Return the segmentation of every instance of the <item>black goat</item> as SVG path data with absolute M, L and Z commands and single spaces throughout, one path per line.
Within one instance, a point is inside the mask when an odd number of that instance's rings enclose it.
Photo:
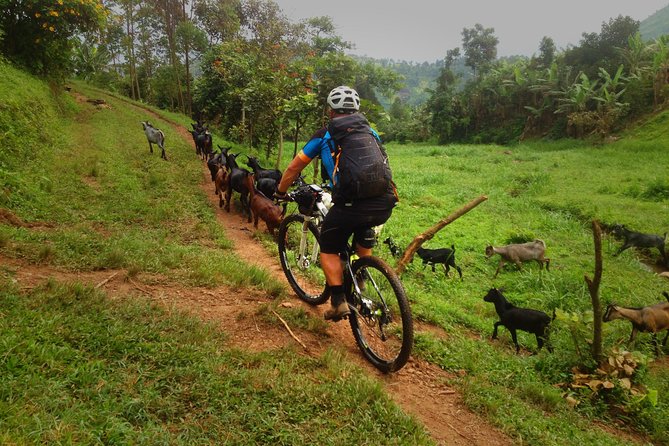
M 420 248 L 417 249 L 416 254 L 422 259 L 424 267 L 429 264 L 432 268 L 432 271 L 435 272 L 435 265 L 439 263 L 443 266 L 446 276 L 448 276 L 451 267 L 455 268 L 458 272 L 461 279 L 462 279 L 462 272 L 460 267 L 455 264 L 455 248 L 452 244 L 451 249 L 447 248 L 432 249 Z
M 256 157 L 251 156 L 247 156 L 248 160 L 248 166 L 253 170 L 256 181 L 260 180 L 262 178 L 271 178 L 277 181 L 277 185 L 281 179 L 282 173 L 279 169 L 266 169 L 260 166 L 259 162 Z
M 612 233 L 617 237 L 622 237 L 624 241 L 623 245 L 612 255 L 617 256 L 623 251 L 631 247 L 648 248 L 657 248 L 662 256 L 664 265 L 667 263 L 667 257 L 665 251 L 666 231 L 663 237 L 655 234 L 646 234 L 629 230 L 623 225 L 617 224 L 612 227 Z
M 227 212 L 230 212 L 231 199 L 233 191 L 240 193 L 240 200 L 243 213 L 248 214 L 248 221 L 250 224 L 252 218 L 249 203 L 249 195 L 250 191 L 253 186 L 253 174 L 249 171 L 239 168 L 239 167 L 236 161 L 236 155 L 228 153 L 226 159 L 226 164 L 229 170 L 228 181 L 229 186 L 227 187 L 225 201 L 225 208 Z M 249 183 L 249 178 L 251 179 L 250 184 Z
M 150 153 L 153 153 L 152 143 L 157 144 L 162 151 L 161 158 L 167 160 L 164 146 L 164 142 L 165 138 L 164 133 L 160 130 L 156 128 L 148 121 L 142 121 L 143 128 L 149 144 L 150 148 Z
M 208 160 L 212 152 L 213 154 L 213 139 L 208 127 L 198 120 L 197 123 L 190 123 L 194 130 L 190 132 L 194 141 L 197 155 L 204 161 Z
M 502 291 L 492 287 L 484 297 L 484 301 L 493 303 L 500 320 L 495 323 L 492 339 L 496 339 L 499 325 L 505 326 L 510 332 L 514 343 L 516 347 L 516 354 L 521 350 L 517 340 L 517 335 L 516 331 L 520 330 L 535 334 L 537 341 L 539 351 L 545 342 L 548 350 L 552 353 L 552 348 L 548 342 L 549 328 L 550 323 L 555 319 L 555 311 L 554 309 L 552 319 L 544 312 L 537 310 L 517 307 L 510 303 L 501 292 Z
M 391 237 L 387 237 L 383 242 L 383 243 L 388 245 L 390 251 L 393 257 L 398 257 L 401 255 L 401 251 L 394 241 Z
M 270 198 L 274 198 L 274 193 L 276 192 L 278 183 L 275 179 L 271 178 L 261 178 L 257 179 L 255 184 L 257 189 L 266 197 Z

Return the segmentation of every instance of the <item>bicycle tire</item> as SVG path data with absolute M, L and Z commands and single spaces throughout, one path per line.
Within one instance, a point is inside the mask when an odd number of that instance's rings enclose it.
M 350 303 L 354 308 L 348 319 L 355 339 L 363 354 L 376 368 L 385 373 L 398 371 L 408 362 L 413 346 L 413 324 L 410 305 L 403 286 L 395 271 L 385 261 L 373 256 L 357 259 L 352 265 L 353 276 L 363 280 L 364 284 L 359 295 L 353 291 L 352 284 L 348 284 Z
M 325 282 L 325 278 L 320 265 L 318 242 L 320 238 L 320 231 L 312 221 L 306 221 L 307 232 L 303 234 L 305 218 L 302 214 L 294 214 L 285 218 L 281 223 L 278 234 L 278 247 L 281 266 L 290 285 L 300 299 L 311 305 L 319 305 L 327 301 L 329 297 L 329 292 Z M 300 253 L 300 243 L 302 235 L 306 236 L 305 240 L 304 252 Z M 314 285 L 319 283 L 322 285 Z

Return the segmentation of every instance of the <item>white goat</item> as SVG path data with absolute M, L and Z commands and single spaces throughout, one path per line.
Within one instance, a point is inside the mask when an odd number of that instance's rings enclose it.
M 494 275 L 495 278 L 506 262 L 513 262 L 520 270 L 523 262 L 533 260 L 537 261 L 542 270 L 545 262 L 547 271 L 549 268 L 550 259 L 544 257 L 546 247 L 545 242 L 539 239 L 533 241 L 520 244 L 512 244 L 500 247 L 487 246 L 485 251 L 487 259 L 496 254 L 500 254 L 500 259 L 498 267 Z
M 633 327 L 631 335 L 628 342 L 632 342 L 639 331 L 652 333 L 653 344 L 655 349 L 655 354 L 659 356 L 659 349 L 657 341 L 657 333 L 669 329 L 669 302 L 667 302 L 639 308 L 634 308 L 624 307 L 613 304 L 608 305 L 603 316 L 603 321 L 606 322 L 617 319 L 626 319 L 630 321 Z M 662 342 L 665 347 L 669 336 L 669 331 Z M 669 295 L 665 292 L 665 297 L 669 301 Z
M 157 144 L 162 151 L 161 158 L 167 161 L 167 159 L 164 147 L 164 143 L 165 137 L 162 131 L 156 128 L 148 121 L 142 121 L 143 128 L 149 144 L 150 148 L 150 152 L 153 153 L 152 143 Z

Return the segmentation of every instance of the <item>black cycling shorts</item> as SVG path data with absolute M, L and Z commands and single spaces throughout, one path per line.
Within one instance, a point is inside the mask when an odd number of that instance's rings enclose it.
M 359 208 L 355 209 L 336 205 L 330 209 L 323 222 L 321 227 L 320 248 L 321 252 L 328 254 L 338 254 L 345 251 L 346 245 L 351 235 L 354 235 L 353 243 L 356 243 L 365 248 L 372 248 L 376 241 L 372 227 L 384 224 L 390 217 L 392 212 L 392 208 L 383 211 L 365 212 Z

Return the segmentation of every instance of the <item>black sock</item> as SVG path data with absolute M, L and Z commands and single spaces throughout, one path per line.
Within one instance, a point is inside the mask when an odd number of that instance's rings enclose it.
M 345 296 L 344 289 L 343 285 L 336 285 L 334 286 L 330 286 L 331 297 L 331 301 L 333 305 L 338 305 L 344 301 L 345 300 Z

